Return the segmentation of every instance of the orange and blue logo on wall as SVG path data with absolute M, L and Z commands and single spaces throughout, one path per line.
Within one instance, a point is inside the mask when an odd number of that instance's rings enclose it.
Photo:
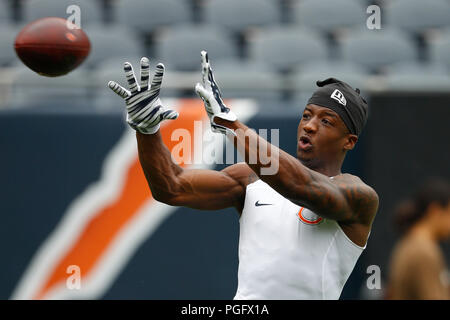
M 142 243 L 154 233 L 177 208 L 156 201 L 152 196 L 139 161 L 134 130 L 127 128 L 119 140 L 103 161 L 101 176 L 96 182 L 89 186 L 73 200 L 62 216 L 60 222 L 35 253 L 11 295 L 11 299 L 96 299 L 103 296 L 112 285 Z M 166 99 L 165 103 L 176 108 L 180 115 L 176 121 L 166 121 L 161 126 L 162 139 L 170 151 L 179 142 L 172 137 L 174 130 L 181 129 L 191 133 L 192 140 L 198 138 L 194 133 L 196 121 L 205 122 L 204 131 L 209 130 L 208 118 L 201 99 Z M 244 120 L 256 114 L 256 109 L 250 108 L 254 105 L 245 100 L 232 100 L 233 110 Z M 69 290 L 68 283 L 70 270 L 78 270 L 83 280 L 80 290 Z M 180 166 L 187 168 L 193 164 L 182 162 Z M 204 165 L 204 169 L 210 168 L 214 165 Z M 197 146 L 195 142 L 191 140 L 191 146 Z M 192 153 L 199 152 L 193 148 Z

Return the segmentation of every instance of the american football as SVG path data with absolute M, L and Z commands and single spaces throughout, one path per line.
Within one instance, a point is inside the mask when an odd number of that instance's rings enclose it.
M 87 36 L 82 29 L 76 28 L 75 24 L 69 29 L 69 22 L 62 18 L 54 17 L 45 17 L 32 22 L 25 26 L 18 34 L 15 41 L 15 49 L 18 56 L 26 66 L 41 75 L 51 77 L 61 76 L 68 73 L 80 65 L 88 55 L 90 51 L 90 42 Z

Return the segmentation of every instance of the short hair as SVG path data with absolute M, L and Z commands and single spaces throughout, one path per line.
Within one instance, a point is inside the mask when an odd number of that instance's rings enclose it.
M 423 218 L 430 204 L 436 203 L 445 208 L 450 202 L 450 185 L 445 179 L 434 177 L 430 177 L 425 180 L 415 191 L 411 196 L 398 204 L 395 210 L 394 218 L 394 222 L 398 230 L 403 233 L 410 229 L 414 225 Z

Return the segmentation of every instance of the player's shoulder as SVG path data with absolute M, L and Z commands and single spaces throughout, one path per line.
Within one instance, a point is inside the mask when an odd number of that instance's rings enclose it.
M 351 204 L 353 209 L 357 213 L 363 213 L 363 216 L 367 218 L 368 221 L 372 221 L 378 209 L 379 201 L 379 197 L 376 191 L 370 186 L 363 181 L 360 177 L 350 174 L 346 173 L 333 178 L 338 184 Z M 357 215 L 361 217 L 361 215 Z
M 335 182 L 336 181 L 344 187 L 350 188 L 354 190 L 359 190 L 364 193 L 371 197 L 376 198 L 378 201 L 378 195 L 376 191 L 371 186 L 367 184 L 359 177 L 348 173 L 345 173 L 338 176 L 334 177 Z

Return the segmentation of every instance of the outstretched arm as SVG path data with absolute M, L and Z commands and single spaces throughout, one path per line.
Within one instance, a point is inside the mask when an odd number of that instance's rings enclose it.
M 236 136 L 230 136 L 234 141 L 236 148 L 242 152 L 249 167 L 264 181 L 286 198 L 299 205 L 309 208 L 321 216 L 344 222 L 358 222 L 369 225 L 378 207 L 378 197 L 374 190 L 365 184 L 357 177 L 346 175 L 332 179 L 303 165 L 300 161 L 277 147 L 271 144 L 238 120 L 232 122 L 217 118 L 217 124 L 234 131 Z M 270 174 L 264 174 L 264 169 L 279 168 Z
M 161 121 L 177 119 L 178 115 L 176 111 L 166 109 L 159 98 L 159 94 L 164 72 L 164 64 L 158 64 L 150 87 L 148 86 L 149 80 L 149 61 L 145 57 L 141 59 L 141 80 L 139 85 L 131 64 L 127 62 L 123 65 L 129 88 L 129 91 L 113 81 L 108 82 L 108 87 L 125 100 L 127 112 L 127 122 L 136 132 L 138 145 L 139 159 L 153 196 L 157 200 L 172 205 L 212 210 L 235 206 L 240 212 L 245 190 L 239 179 L 247 171 L 252 171 L 244 164 L 234 165 L 220 172 L 209 170 L 185 170 L 172 161 L 171 154 L 163 142 L 159 130 Z
M 375 191 L 356 178 L 346 176 L 342 178 L 332 180 L 322 174 L 309 169 L 295 158 L 271 144 L 237 120 L 234 114 L 223 103 L 219 89 L 213 75 L 207 53 L 202 50 L 202 83 L 197 84 L 195 90 L 202 99 L 210 119 L 212 130 L 226 134 L 233 139 L 236 147 L 243 155 L 248 166 L 264 181 L 286 198 L 297 204 L 307 207 L 324 217 L 343 222 L 355 222 L 370 225 L 378 207 L 378 198 Z
M 245 187 L 241 182 L 246 175 L 251 171 L 245 164 L 236 164 L 227 168 L 222 171 L 206 170 L 187 170 L 182 168 L 173 162 L 169 151 L 163 142 L 159 131 L 151 135 L 145 135 L 138 132 L 137 137 L 139 157 L 143 170 L 154 198 L 159 201 L 176 206 L 183 206 L 205 210 L 213 210 L 234 207 L 240 212 L 242 208 L 245 195 Z

